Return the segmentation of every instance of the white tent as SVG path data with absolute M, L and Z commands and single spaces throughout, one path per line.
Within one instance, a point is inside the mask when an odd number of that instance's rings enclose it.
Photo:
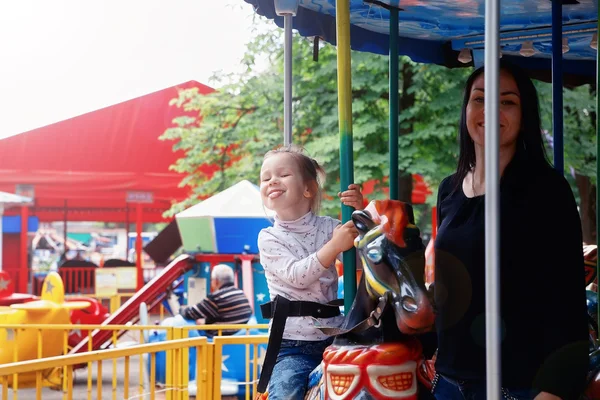
M 262 200 L 260 196 L 259 187 L 246 180 L 242 180 L 236 184 L 201 202 L 183 211 L 176 215 L 177 219 L 193 217 L 208 216 L 212 217 L 261 218 L 267 218 L 275 216 L 273 212 L 263 207 Z
M 182 238 L 184 249 L 189 252 L 240 253 L 244 251 L 257 252 L 256 243 L 258 232 L 263 228 L 272 224 L 271 219 L 275 213 L 264 208 L 258 187 L 247 180 L 242 180 L 236 184 L 209 198 L 177 214 L 176 219 Z

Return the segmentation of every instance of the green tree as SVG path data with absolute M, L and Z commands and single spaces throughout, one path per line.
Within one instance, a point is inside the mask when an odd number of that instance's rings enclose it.
M 247 72 L 243 74 L 218 75 L 213 78 L 222 86 L 216 91 L 207 95 L 200 95 L 196 89 L 180 90 L 178 98 L 172 100 L 171 104 L 181 108 L 184 115 L 175 119 L 177 127 L 169 129 L 162 135 L 161 139 L 175 141 L 174 150 L 183 149 L 186 155 L 173 165 L 172 169 L 187 175 L 180 185 L 193 188 L 193 195 L 181 203 L 174 205 L 167 214 L 172 215 L 194 204 L 199 200 L 212 195 L 243 179 L 257 182 L 261 159 L 255 155 L 263 154 L 276 143 L 280 134 L 282 123 L 281 114 L 277 109 L 277 104 L 281 101 L 283 81 L 279 72 L 269 69 L 256 74 L 254 68 L 256 55 L 270 52 L 274 38 L 272 34 L 263 34 L 258 36 L 249 45 L 248 51 L 243 61 L 247 67 Z M 207 173 L 203 167 L 208 165 L 217 166 L 217 173 Z
M 232 184 L 234 179 L 247 178 L 256 181 L 262 153 L 281 143 L 283 104 L 283 50 L 280 30 L 269 30 L 256 36 L 249 44 L 244 61 L 248 68 L 244 74 L 217 77 L 219 83 L 229 81 L 213 94 L 202 96 L 193 89 L 183 91 L 173 103 L 187 114 L 175 120 L 179 127 L 167 130 L 162 139 L 176 140 L 176 148 L 187 150 L 186 158 L 179 160 L 174 169 L 189 175 L 183 183 L 194 188 L 196 196 L 181 207 Z M 401 92 L 402 108 L 400 115 L 402 140 L 399 145 L 401 171 L 405 173 L 421 173 L 435 182 L 451 169 L 455 154 L 447 144 L 453 142 L 457 124 L 456 102 L 449 102 L 447 98 L 458 99 L 454 92 L 458 91 L 465 75 L 465 70 L 449 70 L 435 66 L 417 64 L 404 57 L 402 61 Z M 294 40 L 294 75 L 293 124 L 295 142 L 305 146 L 311 155 L 324 165 L 329 177 L 326 187 L 327 198 L 334 199 L 338 190 L 339 162 L 339 145 L 337 104 L 336 49 L 330 45 L 321 43 L 318 62 L 313 61 L 313 41 L 296 36 Z M 353 124 L 355 159 L 355 181 L 361 183 L 373 179 L 382 182 L 388 170 L 388 57 L 368 53 L 352 52 Z M 219 165 L 219 172 L 209 179 L 199 167 L 205 163 Z M 332 214 L 340 211 L 336 200 L 325 201 L 324 210 Z M 257 70 L 255 63 L 268 53 L 268 68 Z M 431 163 L 444 164 L 444 168 L 434 167 Z
M 563 96 L 564 111 L 563 116 L 564 124 L 564 155 L 565 173 L 570 182 L 579 203 L 582 222 L 583 238 L 586 243 L 595 243 L 596 239 L 596 131 L 595 120 L 596 116 L 595 91 L 589 84 L 572 89 L 564 89 Z M 535 82 L 540 98 L 542 121 L 543 126 L 550 138 L 552 134 L 552 88 L 550 83 Z M 550 144 L 548 155 L 552 160 L 552 148 Z
M 171 104 L 181 108 L 185 115 L 176 119 L 177 127 L 166 131 L 162 139 L 175 141 L 175 148 L 186 150 L 186 157 L 179 160 L 172 168 L 187 175 L 182 184 L 193 187 L 194 196 L 173 208 L 171 214 L 221 190 L 241 179 L 257 180 L 263 153 L 281 144 L 283 125 L 283 52 L 281 30 L 271 29 L 256 35 L 250 43 L 243 61 L 248 69 L 242 74 L 215 77 L 222 87 L 210 95 L 199 95 L 195 89 L 183 90 Z M 401 180 L 413 173 L 422 173 L 435 188 L 442 177 L 451 172 L 456 158 L 455 141 L 461 85 L 467 72 L 463 70 L 450 70 L 437 66 L 417 64 L 403 57 L 401 67 L 399 165 Z M 340 210 L 336 195 L 339 190 L 339 152 L 336 48 L 328 44 L 320 44 L 318 62 L 313 61 L 313 41 L 295 35 L 293 63 L 293 140 L 302 146 L 322 164 L 327 172 L 323 213 L 337 215 Z M 369 198 L 383 198 L 389 166 L 388 153 L 388 116 L 389 112 L 388 57 L 368 53 L 352 52 L 352 79 L 355 182 L 362 183 L 372 180 L 378 181 L 376 192 Z M 217 173 L 209 177 L 202 169 L 204 163 L 219 166 Z M 413 181 L 408 179 L 408 187 L 404 185 L 403 196 L 410 199 Z M 267 68 L 260 68 L 256 63 L 267 55 Z
M 250 40 L 243 62 L 247 68 L 243 74 L 215 76 L 220 90 L 208 95 L 200 95 L 193 89 L 182 91 L 172 103 L 182 109 L 183 116 L 176 119 L 177 127 L 166 131 L 162 138 L 175 141 L 175 148 L 186 150 L 186 157 L 179 160 L 172 168 L 187 175 L 181 185 L 190 185 L 194 191 L 194 196 L 170 210 L 172 214 L 243 179 L 257 182 L 263 154 L 282 143 L 283 121 L 283 37 L 280 29 L 258 24 L 259 32 Z M 400 65 L 400 106 L 399 167 L 401 199 L 410 200 L 412 189 L 411 174 L 422 174 L 434 191 L 426 206 L 417 207 L 421 229 L 429 230 L 430 205 L 435 204 L 437 187 L 442 178 L 454 171 L 458 154 L 457 134 L 464 82 L 472 70 L 467 68 L 449 69 L 434 65 L 418 64 L 403 56 Z M 326 43 L 319 44 L 318 62 L 313 59 L 314 41 L 295 35 L 293 59 L 293 141 L 301 145 L 324 166 L 328 178 L 324 187 L 323 213 L 334 216 L 339 215 L 340 207 L 336 195 L 339 190 L 339 147 L 336 48 Z M 362 183 L 373 180 L 377 182 L 375 193 L 368 195 L 370 199 L 387 197 L 384 191 L 389 167 L 388 120 L 389 110 L 388 57 L 352 51 L 352 93 L 355 182 Z M 570 166 L 591 185 L 595 182 L 595 129 L 592 123 L 595 115 L 589 87 L 565 91 L 565 133 L 566 165 Z M 550 127 L 548 102 L 541 101 L 545 128 Z M 217 173 L 209 176 L 201 169 L 204 164 L 218 165 Z M 541 98 L 549 98 L 549 85 L 538 83 Z

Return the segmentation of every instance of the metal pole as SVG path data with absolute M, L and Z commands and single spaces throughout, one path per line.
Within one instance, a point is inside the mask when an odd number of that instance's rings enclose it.
M 342 191 L 346 190 L 353 181 L 353 151 L 352 128 L 352 106 L 351 73 L 350 34 L 350 9 L 349 0 L 336 0 L 336 9 L 337 57 L 338 83 L 338 103 L 340 146 L 340 182 Z M 349 310 L 356 294 L 356 252 L 354 247 L 343 253 L 344 277 L 344 301 L 345 311 Z M 351 219 L 353 208 L 342 204 L 342 221 L 345 222 Z
M 397 8 L 390 7 L 390 29 L 389 52 L 389 170 L 389 179 L 390 199 L 394 200 L 398 200 L 399 196 L 398 177 L 398 162 L 399 108 L 398 90 L 399 68 L 398 39 L 399 33 L 399 13 Z
M 130 248 L 129 237 L 130 225 L 129 212 L 129 208 L 127 203 L 126 205 L 125 216 L 125 220 L 126 240 L 126 248 L 125 259 L 128 260 L 129 252 Z
M 485 261 L 486 341 L 486 365 L 487 399 L 499 399 L 501 387 L 500 318 L 499 285 L 499 255 L 498 251 L 500 243 L 499 236 L 500 229 L 499 210 L 500 179 L 499 174 L 499 68 L 499 17 L 500 13 L 499 0 L 486 0 L 485 5 L 485 136 Z
M 142 234 L 143 216 L 143 209 L 141 203 L 136 203 L 136 240 L 135 244 L 136 254 L 136 260 L 137 282 L 137 290 L 140 290 L 144 285 L 143 268 L 142 270 L 143 258 L 142 254 L 143 250 Z
M 600 83 L 600 52 L 596 44 L 596 246 L 600 246 L 600 182 L 598 182 L 598 178 L 600 175 L 600 163 L 597 158 L 600 154 L 600 111 L 600 96 L 598 96 L 598 90 Z M 598 7 L 598 25 L 596 34 L 596 38 L 600 37 L 600 7 Z M 596 261 L 596 276 L 600 276 L 600 257 L 598 257 Z M 600 307 L 598 307 L 598 321 L 600 321 Z
M 564 174 L 563 131 L 563 92 L 562 45 L 562 1 L 552 1 L 552 74 L 553 130 L 553 142 L 554 168 L 562 174 Z
M 293 16 L 290 14 L 285 14 L 284 17 L 284 145 L 286 146 L 292 144 L 292 20 Z
M 68 227 L 67 229 L 68 209 L 68 202 L 65 198 L 64 203 L 64 209 L 63 230 L 63 242 L 65 255 L 65 259 L 66 261 L 67 243 L 67 233 Z
M 19 292 L 24 293 L 29 293 L 28 287 L 29 279 L 28 249 L 28 205 L 21 205 L 21 221 L 20 244 L 20 262 L 19 285 Z

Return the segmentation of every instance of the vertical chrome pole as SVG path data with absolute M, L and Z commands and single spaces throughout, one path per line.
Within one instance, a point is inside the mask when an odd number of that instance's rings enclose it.
M 596 182 L 596 246 L 600 246 L 600 185 Z M 596 177 L 600 176 L 600 160 L 598 160 L 598 154 L 600 154 L 600 114 L 597 110 L 596 113 Z M 598 90 L 600 83 L 600 51 L 597 43 L 596 44 L 596 110 L 600 109 L 600 96 L 598 96 Z M 596 43 L 600 35 L 600 7 L 598 7 L 598 14 L 596 32 Z M 596 276 L 600 276 L 600 258 L 596 258 Z M 598 321 L 600 321 L 600 307 L 598 307 L 597 313 L 598 317 Z
M 399 12 L 398 8 L 390 7 L 390 27 L 389 31 L 390 35 L 389 44 L 389 177 L 390 199 L 395 200 L 399 200 L 398 164 L 399 116 L 399 53 L 398 49 L 399 23 Z
M 563 120 L 563 72 L 562 33 L 562 1 L 552 1 L 552 106 L 553 136 L 553 144 L 554 166 L 557 171 L 564 175 L 564 158 L 563 129 L 564 125 Z
M 499 101 L 499 30 L 500 0 L 486 0 L 485 6 L 485 154 L 485 284 L 486 320 L 486 364 L 487 400 L 499 399 L 501 387 L 500 318 L 499 285 L 499 231 L 499 201 L 500 195 L 499 158 L 499 119 L 498 115 Z
M 292 144 L 292 18 L 293 18 L 292 14 L 285 14 L 284 17 L 284 145 L 286 146 Z
M 285 146 L 292 144 L 292 49 L 292 30 L 293 18 L 297 13 L 299 4 L 299 0 L 274 0 L 275 11 L 278 16 L 283 16 L 284 20 L 284 130 L 283 141 Z

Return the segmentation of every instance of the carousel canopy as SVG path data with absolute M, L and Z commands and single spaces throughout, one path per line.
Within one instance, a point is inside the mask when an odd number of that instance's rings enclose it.
M 399 54 L 408 56 L 415 62 L 437 64 L 452 68 L 482 64 L 484 56 L 484 38 L 485 0 L 430 0 L 426 1 L 410 0 L 350 0 L 351 46 L 354 50 L 383 54 L 389 54 L 389 35 L 390 7 L 399 8 Z M 547 81 L 551 80 L 551 38 L 552 2 L 548 0 L 502 0 L 501 5 L 500 26 L 500 43 L 503 57 L 528 70 L 533 77 Z M 565 83 L 572 85 L 595 82 L 595 68 L 596 49 L 592 48 L 596 44 L 597 2 L 593 0 L 562 1 L 563 42 Z M 336 43 L 335 0 L 300 0 L 297 15 L 293 19 L 293 26 L 302 36 L 311 37 L 317 36 L 332 44 Z M 275 21 L 278 26 L 283 27 L 283 17 L 277 15 L 273 0 L 244 0 L 254 6 L 257 13 Z M 465 63 L 459 61 L 459 56 L 465 48 L 461 58 Z

